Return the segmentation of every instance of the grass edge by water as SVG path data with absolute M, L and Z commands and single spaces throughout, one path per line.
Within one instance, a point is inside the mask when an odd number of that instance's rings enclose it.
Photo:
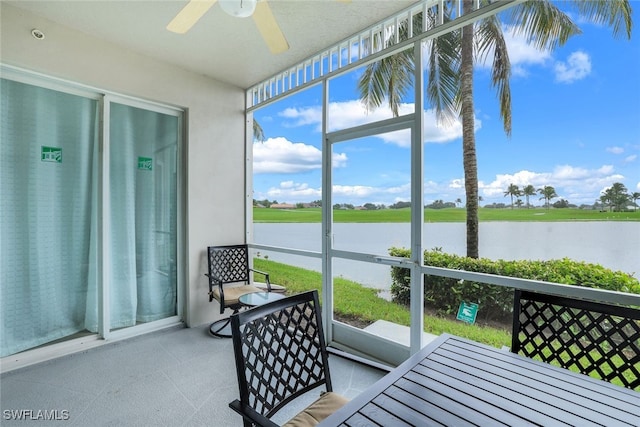
M 352 324 L 357 327 L 363 327 L 378 320 L 384 320 L 404 326 L 409 326 L 410 322 L 409 308 L 379 297 L 377 290 L 363 286 L 356 282 L 341 278 L 334 278 L 334 316 L 343 322 Z M 424 331 L 436 335 L 444 333 L 449 333 L 500 348 L 511 343 L 511 330 L 476 324 L 472 325 L 444 316 L 424 313 Z M 254 258 L 254 267 L 259 270 L 269 272 L 270 281 L 286 287 L 289 294 L 293 294 L 315 289 L 322 295 L 322 277 L 321 273 L 261 258 Z

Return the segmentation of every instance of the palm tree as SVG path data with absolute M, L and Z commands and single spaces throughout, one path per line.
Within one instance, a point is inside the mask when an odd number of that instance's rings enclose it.
M 507 191 L 504 192 L 504 196 L 510 196 L 511 198 L 511 209 L 513 209 L 514 204 L 513 200 L 514 196 L 519 197 L 522 193 L 519 188 L 518 185 L 512 184 L 510 184 L 507 190 Z
M 605 190 L 603 196 L 601 196 L 601 200 L 606 200 L 610 207 L 610 211 L 613 210 L 620 212 L 626 210 L 627 205 L 632 197 L 627 193 L 627 189 L 622 183 L 616 182 L 609 188 Z
M 530 184 L 524 187 L 522 191 L 522 196 L 523 194 L 526 198 L 526 204 L 528 210 L 530 206 L 529 200 L 529 197 L 534 195 L 536 194 L 536 190 L 534 186 Z
M 511 135 L 511 96 L 509 83 L 511 67 L 500 20 L 494 15 L 429 41 L 429 79 L 427 87 L 427 95 L 442 123 L 456 117 L 462 119 L 463 141 L 463 161 L 465 180 L 467 219 L 467 257 L 478 258 L 478 195 L 477 162 L 475 146 L 473 88 L 474 41 L 476 49 L 476 60 L 483 62 L 492 51 L 492 83 L 497 91 L 504 130 L 507 135 Z M 563 44 L 572 36 L 580 33 L 578 26 L 549 0 L 529 0 L 514 6 L 506 16 L 515 24 L 515 30 L 541 50 L 551 50 Z M 370 64 L 362 75 L 359 85 L 361 99 L 367 108 L 374 109 L 387 100 L 394 114 L 398 116 L 398 106 L 412 83 L 414 66 L 411 48 Z M 562 4 L 574 7 L 581 18 L 610 26 L 615 37 L 624 32 L 630 39 L 632 23 L 630 0 L 595 1 L 573 0 Z M 463 0 L 463 10 L 465 14 L 473 10 L 474 0 Z M 414 28 L 421 29 L 422 16 L 417 15 L 412 23 Z M 407 27 L 405 22 L 398 30 L 401 38 Z M 426 21 L 431 23 L 436 17 L 428 15 Z M 480 0 L 481 5 L 489 4 L 489 0 Z M 445 2 L 445 14 L 449 11 Z
M 549 209 L 551 199 L 558 197 L 558 196 L 553 186 L 545 186 L 537 190 L 539 194 L 541 194 L 540 200 L 544 199 L 545 201 L 545 205 L 546 209 Z
M 610 196 L 606 191 L 602 193 L 599 199 L 603 206 L 603 209 L 606 209 L 607 206 L 609 206 L 609 211 L 611 211 L 611 201 Z
M 637 201 L 639 198 L 640 200 L 640 192 L 633 192 L 631 196 L 632 201 L 633 199 L 634 205 L 634 212 L 636 211 L 638 206 Z

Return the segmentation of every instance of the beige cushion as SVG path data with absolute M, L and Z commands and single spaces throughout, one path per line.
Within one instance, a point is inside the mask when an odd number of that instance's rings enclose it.
M 250 285 L 242 285 L 238 286 L 229 286 L 224 288 L 224 292 L 225 306 L 231 305 L 239 303 L 239 297 L 244 294 L 258 292 L 263 292 L 262 290 L 254 286 Z M 213 290 L 213 294 L 216 299 L 220 302 L 220 296 L 219 287 L 215 286 Z
M 271 288 L 271 292 L 278 293 L 284 293 L 286 290 L 286 288 L 280 285 L 272 284 L 270 284 Z M 258 282 L 254 282 L 253 285 L 254 286 L 260 289 L 264 292 L 268 291 L 267 290 L 267 285 L 266 283 Z
M 339 394 L 332 392 L 324 392 L 317 400 L 286 423 L 283 427 L 306 427 L 315 426 L 320 422 L 339 409 L 349 401 Z

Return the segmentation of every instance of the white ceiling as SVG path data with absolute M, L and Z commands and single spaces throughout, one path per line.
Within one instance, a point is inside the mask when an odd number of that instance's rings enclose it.
M 185 36 L 166 31 L 166 26 L 188 0 L 151 0 L 108 1 L 100 0 L 64 1 L 2 0 L 7 3 L 63 25 L 111 42 L 131 50 L 243 88 L 247 88 L 319 52 L 325 48 L 413 4 L 414 0 L 268 0 L 272 10 L 291 48 L 286 52 L 275 56 L 270 53 L 251 18 L 234 18 L 222 11 L 219 4 L 215 4 Z

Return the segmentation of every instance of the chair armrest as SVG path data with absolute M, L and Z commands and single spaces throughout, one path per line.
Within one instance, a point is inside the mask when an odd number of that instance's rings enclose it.
M 205 273 L 204 275 L 209 278 L 209 302 L 212 302 L 214 298 L 213 290 L 213 286 L 217 285 L 219 288 L 220 298 L 221 296 L 220 315 L 224 312 L 225 307 L 224 300 L 224 288 L 221 280 L 216 277 L 212 277 L 209 273 Z
M 210 274 L 206 273 L 204 275 L 209 278 L 209 293 L 208 291 L 209 298 L 209 302 L 212 302 L 214 297 L 213 296 L 213 291 L 211 278 Z
M 228 405 L 229 407 L 239 414 L 245 419 L 260 427 L 279 427 L 277 424 L 267 418 L 250 407 L 241 403 L 240 401 L 236 399 Z
M 267 286 L 267 291 L 270 292 L 271 292 L 271 287 L 269 273 L 251 268 L 249 268 L 249 270 L 255 272 L 253 273 L 258 273 L 264 275 L 265 277 L 265 282 Z

